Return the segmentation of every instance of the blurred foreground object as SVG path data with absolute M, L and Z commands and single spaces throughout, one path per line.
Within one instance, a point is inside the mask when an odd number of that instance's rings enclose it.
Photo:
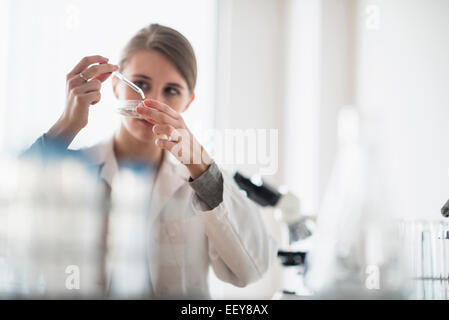
M 409 266 L 408 275 L 411 280 L 411 290 L 410 299 L 429 300 L 445 300 L 449 299 L 449 223 L 445 221 L 420 221 L 404 220 L 399 222 L 399 230 L 402 246 L 406 255 L 407 266 Z
M 316 237 L 307 259 L 306 285 L 312 290 L 318 299 L 399 299 L 408 298 L 408 285 L 400 240 L 394 219 L 388 207 L 388 200 L 377 165 L 375 154 L 366 140 L 362 149 L 359 131 L 359 115 L 355 108 L 348 107 L 340 110 L 338 129 L 338 148 L 335 166 L 318 216 Z
M 111 199 L 112 209 L 109 221 L 108 244 L 108 260 L 111 276 L 109 281 L 110 285 L 109 291 L 111 297 L 125 299 L 139 299 L 150 298 L 152 293 L 148 259 L 148 253 L 152 258 L 156 256 L 153 252 L 155 247 L 149 244 L 154 243 L 150 239 L 158 238 L 154 235 L 159 229 L 151 227 L 154 225 L 153 216 L 150 211 L 151 191 L 150 182 L 153 178 L 151 172 L 144 166 L 129 164 L 120 170 L 113 182 Z
M 61 158 L 55 159 L 37 157 L 15 158 L 2 156 L 0 160 L 0 234 L 0 295 L 4 298 L 70 298 L 95 297 L 101 294 L 100 269 L 102 253 L 101 236 L 102 219 L 101 212 L 101 190 L 94 175 L 79 160 L 72 158 Z
M 112 198 L 109 187 L 98 177 L 98 167 L 94 166 L 84 158 L 56 147 L 53 151 L 46 153 L 30 153 L 20 158 L 4 156 L 0 158 L 0 250 L 0 298 L 13 299 L 81 299 L 114 298 L 148 298 L 151 294 L 151 284 L 147 260 L 150 249 L 148 208 L 152 179 L 149 171 L 130 166 L 120 170 L 114 180 Z

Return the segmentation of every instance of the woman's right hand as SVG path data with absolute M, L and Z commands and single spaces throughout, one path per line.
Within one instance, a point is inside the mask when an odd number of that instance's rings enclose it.
M 100 101 L 101 97 L 100 91 L 102 83 L 110 76 L 113 71 L 117 71 L 120 67 L 108 63 L 108 59 L 101 56 L 91 56 L 83 58 L 67 76 L 67 91 L 66 106 L 62 115 L 53 127 L 49 131 L 47 135 L 53 138 L 65 141 L 68 146 L 81 129 L 87 125 L 88 121 L 89 107 L 96 104 Z

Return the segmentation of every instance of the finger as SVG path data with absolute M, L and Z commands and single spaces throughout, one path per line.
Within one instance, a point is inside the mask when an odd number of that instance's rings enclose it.
M 105 73 L 107 74 L 103 74 L 95 77 L 93 78 L 96 79 L 103 83 L 105 81 L 113 74 L 111 73 Z
M 158 139 L 175 142 L 180 142 L 182 141 L 181 137 L 182 139 L 181 135 L 175 133 L 170 135 L 171 134 L 167 134 L 161 133 L 162 134 L 157 134 L 156 137 Z
M 167 141 L 171 141 L 175 142 L 175 140 L 164 134 L 160 135 L 157 135 L 156 138 L 162 140 Z
M 84 94 L 77 96 L 78 101 L 84 104 L 94 105 L 98 103 L 101 99 L 101 95 L 99 91 L 95 91 L 93 92 L 92 92 Z
M 70 90 L 81 85 L 86 83 L 86 78 L 87 80 L 90 76 L 83 73 L 83 77 L 80 76 L 80 74 L 76 74 L 71 76 L 67 81 L 69 90 Z M 111 74 L 112 73 L 106 73 L 92 78 L 89 82 L 93 80 L 99 80 L 100 82 L 101 83 L 108 79 Z M 118 65 L 116 68 L 118 69 Z
M 85 71 L 83 71 L 83 76 L 87 79 L 95 79 L 96 77 L 103 76 L 106 74 L 110 74 L 115 71 L 119 70 L 119 66 L 111 64 L 98 64 L 100 65 L 96 65 L 89 68 Z
M 72 93 L 76 95 L 84 94 L 96 91 L 99 91 L 101 88 L 101 82 L 98 80 L 93 80 L 77 87 L 72 90 Z
M 182 142 L 182 136 L 178 136 L 178 138 L 171 136 L 164 136 L 164 138 L 167 138 L 165 140 L 176 143 L 178 143 Z
M 155 133 L 157 135 L 166 135 L 171 136 L 175 129 L 173 126 L 164 124 L 161 125 L 157 124 L 158 125 L 153 126 L 153 133 Z
M 79 62 L 69 74 L 70 77 L 77 74 L 81 73 L 83 71 L 91 65 L 95 63 L 107 63 L 110 59 L 97 55 L 93 56 L 84 57 L 80 62 Z
M 174 119 L 166 114 L 156 109 L 143 106 L 138 106 L 136 110 L 138 114 L 142 117 L 146 119 L 150 119 L 151 120 L 157 124 L 168 124 L 177 127 L 178 122 Z
M 177 112 L 169 106 L 163 103 L 156 100 L 150 99 L 148 99 L 144 101 L 144 104 L 148 107 L 154 108 L 160 111 L 165 113 L 171 117 L 177 120 L 181 117 L 180 116 L 178 112 Z
M 81 78 L 78 73 L 78 75 L 77 75 L 72 76 L 70 79 L 67 80 L 67 85 L 69 90 L 73 90 L 73 89 L 78 87 L 87 83 L 86 80 Z
M 153 127 L 153 133 L 157 136 L 155 137 L 162 140 L 166 140 L 176 142 L 181 142 L 182 140 L 181 134 L 173 127 L 169 125 L 156 125 L 154 126 Z
M 171 151 L 177 144 L 177 142 L 172 142 L 167 140 L 157 139 L 156 138 L 155 143 L 156 145 L 161 148 L 166 150 Z

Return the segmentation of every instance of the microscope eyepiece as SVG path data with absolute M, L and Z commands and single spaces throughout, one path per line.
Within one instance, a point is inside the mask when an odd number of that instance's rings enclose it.
M 449 217 L 449 199 L 441 209 L 441 214 L 445 217 L 447 217 L 445 218 Z

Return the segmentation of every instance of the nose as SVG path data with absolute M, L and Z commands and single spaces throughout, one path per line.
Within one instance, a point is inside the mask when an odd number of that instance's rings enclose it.
M 162 89 L 158 88 L 153 88 L 150 93 L 145 97 L 148 99 L 150 99 L 160 101 L 162 102 L 164 100 L 162 100 L 163 98 Z

